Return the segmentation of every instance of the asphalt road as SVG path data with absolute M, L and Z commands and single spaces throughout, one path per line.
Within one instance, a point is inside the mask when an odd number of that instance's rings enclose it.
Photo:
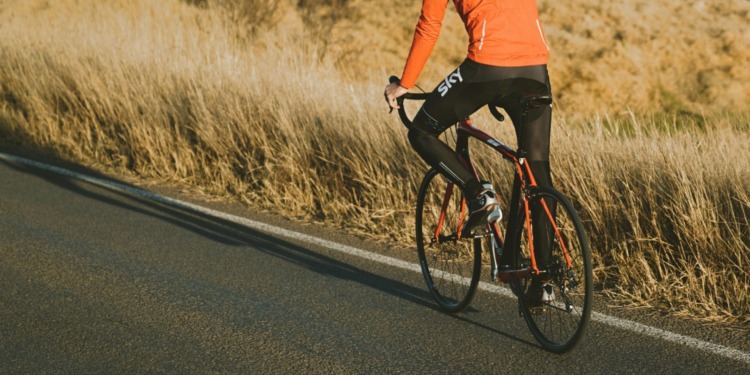
M 667 329 L 731 351 L 731 356 L 674 340 L 665 340 L 594 320 L 581 346 L 567 355 L 554 355 L 541 350 L 518 315 L 514 300 L 481 290 L 468 311 L 455 316 L 438 311 L 418 273 L 372 260 L 254 229 L 242 224 L 124 192 L 103 188 L 77 179 L 0 158 L 0 374 L 62 373 L 67 374 L 205 373 L 276 374 L 303 373 L 376 373 L 380 374 L 489 373 L 576 374 L 622 373 L 749 374 L 750 364 L 747 333 L 691 323 L 663 316 L 643 315 L 641 323 Z M 209 206 L 295 230 L 412 261 L 416 256 L 338 233 L 275 219 L 237 206 L 204 203 Z M 94 173 L 77 166 L 67 166 L 87 174 Z M 167 188 L 150 189 L 178 195 Z

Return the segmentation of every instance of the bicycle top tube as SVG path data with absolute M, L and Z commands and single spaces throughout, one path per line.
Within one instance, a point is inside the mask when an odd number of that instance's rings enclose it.
M 500 141 L 497 140 L 483 131 L 473 126 L 470 120 L 466 119 L 459 122 L 457 130 L 458 132 L 474 138 L 488 145 L 492 148 L 501 153 L 504 158 L 514 163 L 519 162 L 519 155 L 518 151 L 514 150 L 509 146 Z

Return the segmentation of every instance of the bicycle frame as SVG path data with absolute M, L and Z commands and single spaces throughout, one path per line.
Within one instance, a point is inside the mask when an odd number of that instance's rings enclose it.
M 515 172 L 521 184 L 519 189 L 514 189 L 512 193 L 510 209 L 511 214 L 518 212 L 517 204 L 521 198 L 525 212 L 525 229 L 529 245 L 531 264 L 531 273 L 540 274 L 535 257 L 528 196 L 529 189 L 538 186 L 530 167 L 525 158 L 526 150 L 520 149 L 516 151 L 472 125 L 471 120 L 467 118 L 458 122 L 457 130 L 456 152 L 465 164 L 480 181 L 481 179 L 473 165 L 470 157 L 468 143 L 469 138 L 474 138 L 500 153 L 505 160 L 513 163 Z M 556 237 L 562 248 L 567 268 L 572 266 L 571 258 L 550 210 L 543 198 L 541 201 L 544 211 L 551 223 Z M 402 123 L 409 129 L 411 121 L 406 114 L 403 104 L 404 99 L 419 100 L 426 100 L 429 93 L 416 94 L 408 93 L 398 99 L 399 107 L 398 113 Z M 446 213 L 447 206 L 454 189 L 453 183 L 449 183 L 446 190 L 437 227 L 434 236 L 436 242 L 441 242 L 440 234 Z M 462 196 L 460 217 L 455 240 L 460 240 L 462 226 L 466 213 L 466 199 Z M 502 240 L 497 223 L 493 223 L 491 232 L 498 244 L 506 245 Z M 489 106 L 490 112 L 502 122 L 502 117 L 493 106 Z M 391 83 L 398 82 L 398 77 L 392 76 L 388 79 Z M 512 277 L 516 278 L 525 277 L 528 273 L 521 273 Z M 522 122 L 526 124 L 526 112 L 524 112 Z M 492 255 L 494 260 L 496 256 L 494 248 Z M 442 240 L 454 240 L 452 237 Z M 497 261 L 493 264 L 497 268 Z M 527 99 L 533 99 L 532 95 Z M 506 232 L 511 228 L 506 228 Z M 497 271 L 493 269 L 493 274 Z M 527 100 L 527 104 L 531 102 Z
M 472 163 L 469 151 L 468 142 L 469 138 L 474 138 L 490 147 L 501 154 L 504 159 L 513 163 L 515 172 L 521 184 L 520 189 L 515 189 L 512 193 L 510 213 L 518 212 L 517 204 L 521 198 L 526 213 L 524 225 L 529 246 L 531 265 L 531 272 L 536 275 L 540 273 L 535 257 L 533 238 L 531 227 L 530 209 L 527 194 L 529 189 L 538 186 L 529 165 L 524 157 L 525 151 L 521 149 L 516 151 L 477 128 L 473 126 L 470 119 L 466 119 L 459 122 L 457 129 L 456 151 L 462 160 L 480 181 L 478 173 Z M 541 203 L 546 215 L 549 219 L 564 255 L 567 266 L 571 268 L 572 262 L 567 249 L 547 203 L 542 198 Z M 435 240 L 440 242 L 439 234 L 442 228 L 448 204 L 453 193 L 454 188 L 453 183 L 448 183 L 443 200 L 442 209 L 435 233 Z M 460 240 L 462 226 L 466 213 L 466 199 L 462 196 L 460 218 L 457 230 L 457 240 Z M 501 237 L 498 224 L 494 223 L 490 231 L 496 242 L 505 245 Z M 524 277 L 528 273 L 520 273 L 512 278 Z M 493 259 L 498 254 L 492 253 Z M 497 268 L 497 261 L 493 265 Z
M 423 177 L 417 197 L 415 223 L 416 245 L 421 269 L 429 291 L 443 310 L 452 313 L 460 312 L 470 303 L 478 287 L 482 264 L 481 248 L 488 247 L 492 266 L 490 279 L 495 282 L 507 282 L 518 299 L 519 314 L 523 316 L 531 332 L 544 348 L 555 353 L 563 353 L 572 349 L 580 340 L 590 319 L 593 294 L 591 252 L 582 222 L 575 207 L 566 196 L 551 186 L 539 186 L 524 148 L 523 132 L 517 132 L 519 147 L 515 150 L 472 125 L 468 118 L 456 124 L 455 150 L 460 161 L 481 182 L 478 169 L 483 162 L 473 161 L 469 151 L 469 138 L 481 142 L 512 165 L 514 178 L 504 235 L 500 229 L 500 220 L 487 225 L 489 231 L 461 240 L 468 213 L 467 199 L 452 177 L 441 174 L 439 169 L 433 168 Z M 489 111 L 500 122 L 506 117 L 498 110 L 507 105 L 515 116 L 517 108 L 522 110 L 517 124 L 521 129 L 528 124 L 528 116 L 553 103 L 548 89 L 535 92 L 520 92 L 487 104 Z M 405 110 L 404 100 L 428 100 L 434 93 L 407 93 L 396 99 L 399 118 L 408 129 L 415 129 Z M 538 250 L 544 258 L 545 264 L 537 264 L 536 254 Z M 486 166 L 494 169 L 498 162 L 494 160 Z M 399 78 L 392 76 L 389 81 L 396 84 Z M 482 172 L 496 173 L 480 168 Z

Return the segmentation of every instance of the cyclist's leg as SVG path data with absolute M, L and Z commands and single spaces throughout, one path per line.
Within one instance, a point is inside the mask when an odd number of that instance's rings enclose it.
M 455 151 L 438 138 L 446 129 L 472 113 L 459 113 L 458 108 L 474 108 L 474 111 L 482 106 L 483 98 L 479 97 L 478 90 L 472 89 L 471 81 L 480 73 L 475 63 L 467 60 L 453 72 L 446 77 L 427 99 L 414 119 L 408 135 L 411 145 L 424 161 L 459 186 L 466 196 L 473 197 L 480 193 L 483 187 L 475 175 L 461 160 Z
M 551 120 L 551 107 L 545 107 L 533 111 L 529 115 L 525 129 L 516 129 L 522 133 L 521 138 L 527 151 L 527 161 L 538 186 L 552 187 L 549 157 L 549 151 Z M 541 270 L 548 265 L 553 238 L 553 229 L 545 211 L 538 201 L 530 207 L 533 226 L 533 235 L 536 263 Z M 553 217 L 555 211 L 554 202 L 550 202 L 548 207 Z
M 408 137 L 413 148 L 427 164 L 439 171 L 447 178 L 453 182 L 468 196 L 473 196 L 479 193 L 481 189 L 481 185 L 476 177 L 463 163 L 456 152 L 446 144 L 439 139 L 439 137 L 445 129 L 436 129 L 426 124 L 433 122 L 425 111 L 421 110 L 419 114 L 415 117 L 412 128 L 409 130 Z
M 534 130 L 521 133 L 517 130 L 519 141 L 527 151 L 527 161 L 538 186 L 552 187 L 549 158 L 549 143 L 551 108 L 547 107 L 544 113 L 539 117 L 529 122 L 530 126 Z M 545 266 L 549 261 L 553 233 L 549 222 L 546 218 L 546 211 L 536 203 L 530 207 L 531 213 L 531 219 L 534 224 L 533 231 L 535 257 L 539 267 Z M 500 264 L 513 264 L 515 253 L 508 251 L 503 254 Z M 514 124 L 521 122 L 521 114 L 513 109 L 505 108 Z M 514 196 L 511 205 L 511 209 L 520 207 L 520 197 Z M 519 191 L 521 183 L 516 174 L 513 184 L 513 191 Z M 506 243 L 505 248 L 513 248 L 516 244 Z M 509 220 L 515 221 L 518 217 L 510 214 Z M 549 207 L 553 216 L 555 207 Z M 515 223 L 509 223 L 509 227 L 514 227 Z M 512 240 L 514 236 L 509 236 L 506 240 Z
M 536 120 L 531 122 L 526 137 L 529 149 L 529 157 L 528 162 L 538 186 L 552 187 L 549 158 L 549 146 L 551 107 L 546 107 L 544 113 Z M 552 226 L 542 205 L 538 202 L 531 206 L 531 218 L 534 225 L 533 236 L 537 266 L 541 269 L 545 268 L 550 262 L 550 255 L 554 234 Z M 555 202 L 551 201 L 547 203 L 551 215 L 555 218 Z M 546 149 L 546 151 L 539 150 Z
M 527 152 L 526 159 L 529 164 L 538 186 L 552 187 L 549 158 L 551 121 L 551 107 L 543 107 L 532 110 L 527 114 L 526 127 L 523 126 L 523 110 L 517 100 L 509 97 L 507 103 L 503 105 L 515 127 L 518 144 Z M 536 261 L 539 267 L 543 267 L 549 263 L 553 232 L 544 210 L 540 205 L 532 205 L 531 210 L 531 218 L 534 225 L 533 235 Z M 515 80 L 514 87 L 514 92 L 523 92 L 528 93 L 543 90 L 538 94 L 551 94 L 551 90 L 546 65 L 524 68 L 522 75 Z M 500 264 L 512 264 L 514 252 L 505 252 Z M 517 175 L 514 181 L 514 190 L 521 188 Z M 519 202 L 511 202 L 511 207 L 518 207 Z M 549 207 L 553 216 L 555 207 Z M 506 248 L 511 248 L 514 244 L 506 244 Z M 516 215 L 511 215 L 509 220 L 514 220 Z

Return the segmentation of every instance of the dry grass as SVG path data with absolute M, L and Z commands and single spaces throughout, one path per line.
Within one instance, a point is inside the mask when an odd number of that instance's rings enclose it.
M 584 129 L 573 127 L 567 135 L 589 154 L 557 151 L 556 164 L 576 166 L 558 180 L 564 184 L 560 187 L 580 202 L 583 215 L 589 220 L 589 233 L 599 258 L 597 264 L 601 267 L 600 280 L 609 290 L 631 298 L 636 303 L 697 316 L 730 316 L 746 320 L 750 300 L 748 267 L 750 242 L 750 192 L 745 183 L 750 177 L 747 161 L 737 158 L 750 150 L 747 138 L 747 119 L 736 118 L 734 126 L 725 126 L 717 119 L 709 119 L 705 129 L 691 128 L 686 124 L 661 123 L 662 130 L 653 130 L 654 120 L 645 127 L 635 118 L 626 124 L 630 134 L 617 134 L 618 127 L 604 119 L 595 119 Z
M 176 183 L 214 195 L 390 240 L 411 241 L 415 189 L 425 168 L 408 146 L 402 126 L 385 111 L 381 96 L 386 74 L 399 71 L 419 4 L 404 10 L 364 1 L 248 2 L 214 1 L 185 3 L 178 1 L 0 0 L 0 142 L 24 145 L 56 153 L 62 157 L 155 181 Z M 556 185 L 578 202 L 596 253 L 597 278 L 604 289 L 622 301 L 701 318 L 747 325 L 750 314 L 750 212 L 748 120 L 746 72 L 734 66 L 748 58 L 747 10 L 731 1 L 701 2 L 713 12 L 703 12 L 694 5 L 667 6 L 639 0 L 617 6 L 582 0 L 564 3 L 540 2 L 555 57 L 552 76 L 560 104 L 554 120 L 553 165 Z M 455 17 L 448 20 L 435 57 L 423 75 L 427 88 L 462 58 L 464 37 Z M 683 39 L 663 40 L 659 37 L 678 26 Z M 508 126 L 491 128 L 503 139 L 514 139 Z M 697 102 L 709 104 L 702 115 L 690 114 Z M 688 23 L 664 15 L 694 17 Z M 490 123 L 485 114 L 479 114 L 477 123 Z M 707 13 L 721 18 L 721 23 L 712 22 Z M 261 4 L 274 5 L 260 13 Z

